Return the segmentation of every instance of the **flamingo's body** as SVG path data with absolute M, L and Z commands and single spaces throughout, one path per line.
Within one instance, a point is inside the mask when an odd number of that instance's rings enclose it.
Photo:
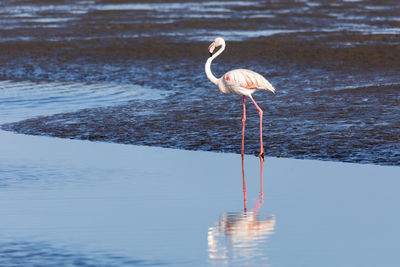
M 226 94 L 235 93 L 233 94 L 243 95 L 242 141 L 242 157 L 244 152 L 244 131 L 246 118 L 245 97 L 248 96 L 254 104 L 259 112 L 260 120 L 260 152 L 259 157 L 264 158 L 264 153 L 262 137 L 262 118 L 263 112 L 253 99 L 252 94 L 258 90 L 266 90 L 274 93 L 275 91 L 274 87 L 261 75 L 253 71 L 245 69 L 236 69 L 228 72 L 218 79 L 211 73 L 211 62 L 220 54 L 225 50 L 225 41 L 221 38 L 216 38 L 214 42 L 209 47 L 210 56 L 205 65 L 205 71 L 208 79 L 216 85 L 220 91 Z M 218 51 L 213 54 L 216 47 L 221 47 Z
M 249 96 L 258 90 L 268 90 L 274 92 L 275 90 L 271 84 L 261 75 L 253 71 L 245 69 L 238 69 L 232 70 L 227 72 L 224 76 L 219 79 L 217 85 L 220 91 L 224 93 L 228 94 L 232 93 L 247 96 Z

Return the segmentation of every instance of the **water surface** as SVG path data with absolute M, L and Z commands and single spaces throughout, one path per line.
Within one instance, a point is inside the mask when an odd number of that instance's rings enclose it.
M 6 1 L 0 3 L 0 132 L 0 266 L 242 266 L 399 266 L 397 246 L 400 236 L 397 206 L 399 199 L 400 126 L 398 118 L 400 106 L 399 74 L 400 68 L 400 2 L 364 0 L 335 2 L 322 0 L 308 1 L 142 1 L 129 0 L 39 1 Z M 207 46 L 217 35 L 226 38 L 227 49 L 212 65 L 213 72 L 218 76 L 233 68 L 250 68 L 266 76 L 277 89 L 276 95 L 260 92 L 253 96 L 264 111 L 264 138 L 267 157 L 264 165 L 264 180 L 260 182 L 260 161 L 252 155 L 244 155 L 246 188 L 244 192 L 240 154 L 241 132 L 241 97 L 221 94 L 204 76 L 204 64 L 208 56 Z M 245 154 L 258 154 L 258 113 L 248 100 Z M 270 156 L 309 159 L 315 160 L 284 159 Z M 321 159 L 338 162 L 321 162 L 314 159 Z
M 1 131 L 0 178 L 0 266 L 51 266 L 65 264 L 75 266 L 233 266 L 294 266 L 298 265 L 317 266 L 399 266 L 397 245 L 400 234 L 399 228 L 400 218 L 396 212 L 399 195 L 398 167 L 326 162 L 310 160 L 267 158 L 264 164 L 263 199 L 260 198 L 260 161 L 254 156 L 245 156 L 246 202 L 243 193 L 240 155 L 229 153 L 198 152 L 86 141 L 20 135 Z

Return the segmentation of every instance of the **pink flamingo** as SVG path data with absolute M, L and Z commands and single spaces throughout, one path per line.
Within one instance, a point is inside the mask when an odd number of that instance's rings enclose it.
M 261 75 L 253 71 L 245 69 L 238 69 L 229 71 L 220 78 L 218 79 L 211 73 L 211 62 L 225 50 L 225 42 L 223 38 L 218 37 L 212 42 L 208 48 L 210 56 L 205 65 L 205 71 L 208 78 L 211 82 L 218 86 L 218 89 L 225 94 L 235 93 L 233 94 L 243 95 L 243 108 L 242 131 L 242 159 L 244 152 L 244 135 L 246 116 L 245 96 L 248 96 L 254 104 L 259 112 L 260 122 L 260 151 L 259 155 L 260 159 L 264 160 L 264 152 L 262 136 L 262 120 L 263 112 L 254 100 L 252 94 L 258 90 L 266 90 L 275 93 L 274 87 Z M 216 47 L 222 47 L 214 53 L 213 53 Z

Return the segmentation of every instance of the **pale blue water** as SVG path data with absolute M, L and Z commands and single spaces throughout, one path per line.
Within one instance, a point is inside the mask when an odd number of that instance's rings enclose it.
M 397 266 L 399 262 L 397 248 L 400 218 L 395 211 L 399 200 L 399 169 L 395 167 L 287 159 L 267 158 L 264 164 L 263 200 L 260 199 L 260 164 L 257 157 L 245 156 L 245 168 L 247 191 L 246 212 L 244 201 L 240 155 L 227 153 L 196 152 L 126 145 L 18 135 L 2 131 L 0 137 L 2 152 L 0 156 L 0 266 L 156 266 L 160 265 L 181 266 Z

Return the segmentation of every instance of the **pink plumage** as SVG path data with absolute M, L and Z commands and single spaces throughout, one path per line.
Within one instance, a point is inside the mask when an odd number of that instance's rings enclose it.
M 220 79 L 219 83 L 224 83 L 222 84 L 218 84 L 218 87 L 223 86 L 231 93 L 243 95 L 248 95 L 253 93 L 258 90 L 266 90 L 270 91 L 274 93 L 275 91 L 274 87 L 261 75 L 253 71 L 245 69 L 237 69 L 228 72 Z

